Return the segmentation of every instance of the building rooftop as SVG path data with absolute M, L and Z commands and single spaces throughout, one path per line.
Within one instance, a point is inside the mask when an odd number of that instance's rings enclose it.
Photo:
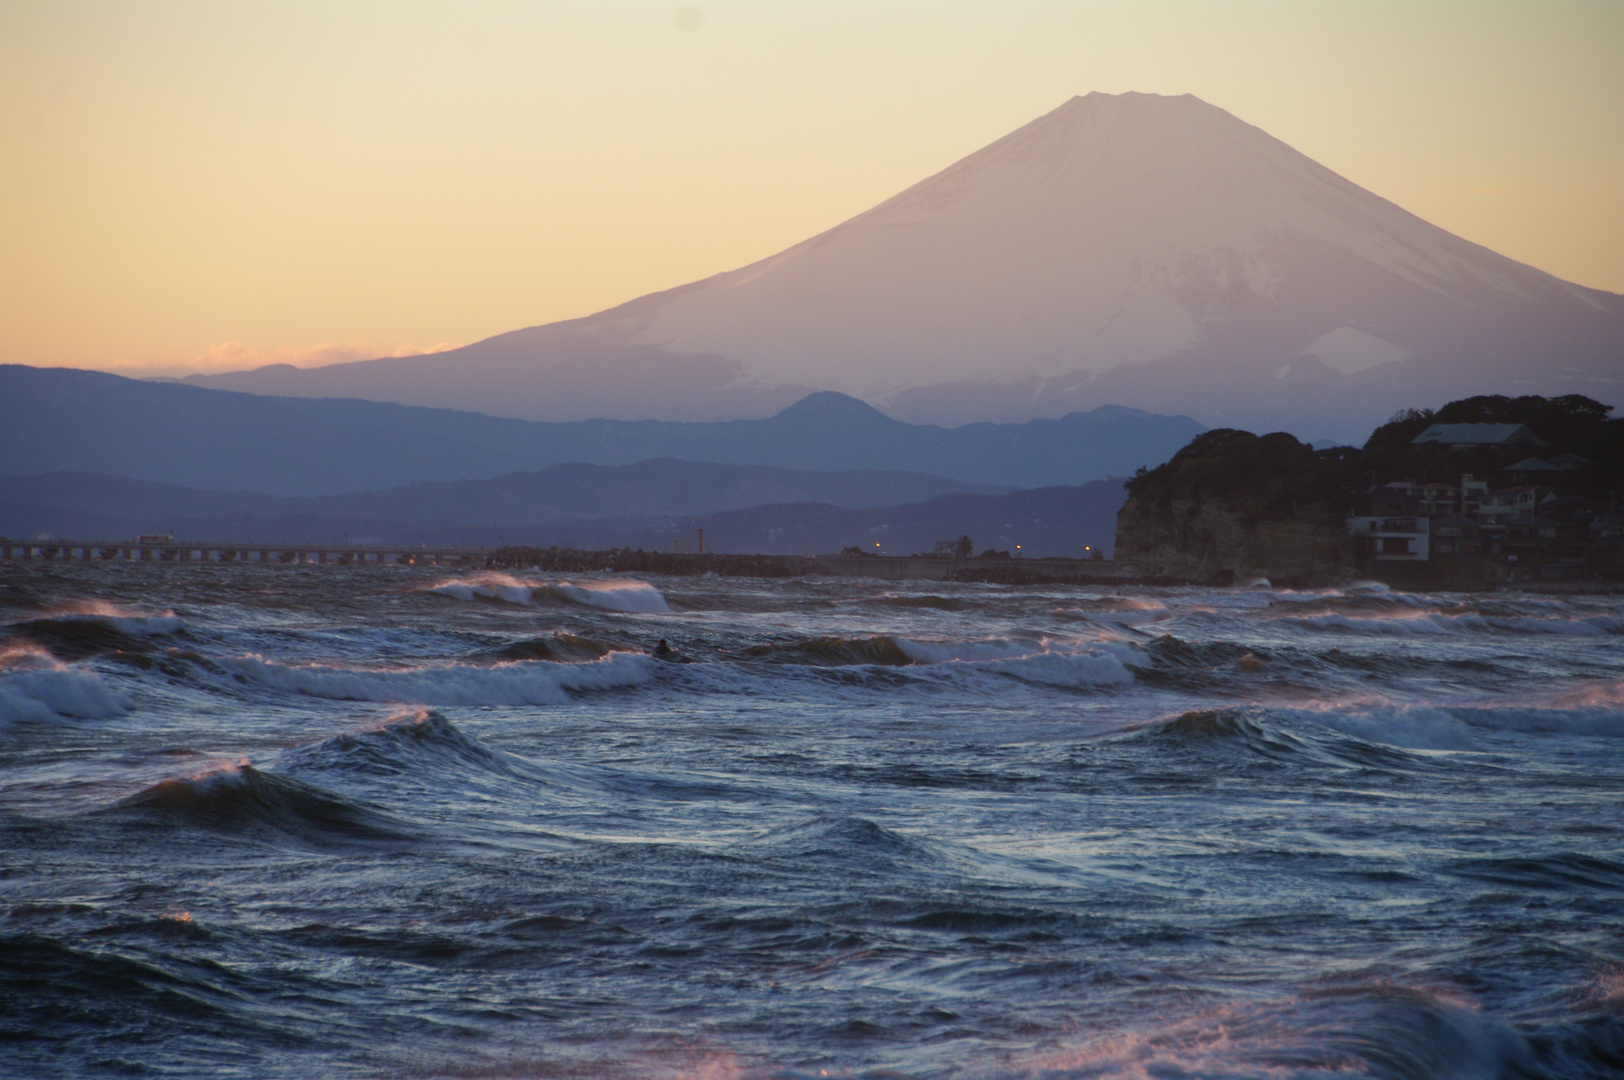
M 1532 431 L 1522 424 L 1463 423 L 1459 424 L 1433 424 L 1412 440 L 1412 444 L 1434 443 L 1453 446 L 1500 445 L 1539 441 Z

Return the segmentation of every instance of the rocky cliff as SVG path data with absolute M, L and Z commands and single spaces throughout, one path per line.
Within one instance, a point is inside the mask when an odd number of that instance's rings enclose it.
M 1118 517 L 1115 558 L 1149 576 L 1222 584 L 1263 577 L 1278 585 L 1315 585 L 1355 577 L 1356 564 L 1343 519 L 1345 500 L 1339 482 L 1341 470 L 1327 456 L 1283 433 L 1260 436 L 1222 428 L 1202 434 L 1163 466 L 1135 477 L 1128 485 L 1129 497 Z

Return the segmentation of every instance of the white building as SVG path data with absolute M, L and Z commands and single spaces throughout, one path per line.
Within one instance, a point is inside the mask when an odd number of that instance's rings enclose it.
M 1353 538 L 1357 556 L 1374 558 L 1379 561 L 1428 561 L 1430 557 L 1430 517 L 1350 516 L 1347 520 L 1348 534 Z

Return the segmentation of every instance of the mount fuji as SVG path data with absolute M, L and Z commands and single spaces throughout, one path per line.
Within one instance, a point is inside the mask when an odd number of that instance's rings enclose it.
M 769 415 L 811 390 L 835 390 L 868 400 L 901 420 L 942 424 L 1054 417 L 1108 403 L 1193 416 L 1206 423 L 1358 439 L 1397 408 L 1481 393 L 1585 393 L 1611 401 L 1624 374 L 1624 296 L 1573 285 L 1448 233 L 1339 176 L 1262 131 L 1192 96 L 1093 93 L 1076 98 L 861 215 L 765 260 L 582 318 L 508 333 L 448 352 L 301 370 L 285 366 L 190 379 L 204 386 L 292 396 L 344 396 L 552 420 L 604 417 L 701 420 Z

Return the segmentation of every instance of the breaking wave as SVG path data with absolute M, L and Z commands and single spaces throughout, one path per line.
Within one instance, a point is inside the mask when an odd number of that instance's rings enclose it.
M 427 587 L 422 591 L 463 600 L 491 600 L 522 606 L 530 606 L 547 599 L 620 613 L 657 614 L 671 611 L 662 593 L 647 583 L 629 580 L 614 580 L 579 582 L 526 582 L 501 573 L 484 573 L 468 577 L 448 580 Z
M 1045 1049 L 1010 1061 L 998 1074 L 1007 1077 L 1116 1077 L 1138 1080 L 1167 1077 L 1236 1078 L 1276 1077 L 1291 1080 L 1339 1076 L 1381 1077 L 1390 1080 L 1457 1080 L 1469 1077 L 1525 1077 L 1535 1080 L 1598 1078 L 1611 1075 L 1623 1033 L 1618 1020 L 1550 1035 L 1526 1034 L 1467 1005 L 1425 990 L 1379 985 L 1313 990 L 1293 1000 L 1227 1005 L 1150 1026 L 1100 1035 L 1065 1049 Z
M 1127 736 L 1130 741 L 1147 744 L 1162 749 L 1194 750 L 1210 760 L 1212 754 L 1237 750 L 1274 759 L 1284 759 L 1313 755 L 1314 748 L 1309 741 L 1257 710 L 1243 709 L 1213 709 L 1188 712 L 1133 731 Z
M 1136 627 L 1165 620 L 1171 616 L 1170 610 L 1162 603 L 1145 599 L 1114 596 L 1094 599 L 1078 605 L 1056 609 L 1055 614 L 1064 618 L 1089 621 L 1117 627 Z
M 507 775 L 522 771 L 522 762 L 513 756 L 493 749 L 471 737 L 439 713 L 429 710 L 416 710 L 395 716 L 381 724 L 336 735 L 323 741 L 284 752 L 278 759 L 279 771 L 315 771 L 363 772 L 371 776 L 393 776 L 435 767 L 449 766 L 459 770 L 473 769 Z
M 130 636 L 146 636 L 174 634 L 186 628 L 184 622 L 171 611 L 155 614 L 121 607 L 100 599 L 88 599 L 70 602 L 16 625 L 25 627 L 49 623 L 94 623 L 103 625 Z
M 959 597 L 947 597 L 936 595 L 909 595 L 888 594 L 871 598 L 867 601 L 878 605 L 908 609 L 932 609 L 951 612 L 963 611 L 966 607 L 966 601 Z
M 1285 616 L 1278 621 L 1312 630 L 1359 634 L 1413 636 L 1426 635 L 1464 634 L 1483 631 L 1597 637 L 1624 632 L 1624 617 L 1600 614 L 1572 618 L 1537 616 L 1496 617 L 1476 613 L 1448 614 L 1440 612 L 1412 609 L 1385 615 L 1353 616 L 1332 612 L 1310 615 Z
M 412 830 L 386 813 L 318 787 L 241 763 L 192 777 L 165 780 L 115 804 L 108 812 L 218 831 L 326 845 L 412 839 Z
M 1075 687 L 1129 686 L 1134 680 L 1133 669 L 1148 663 L 1143 653 L 1122 642 L 1069 643 L 1053 639 L 993 638 L 975 641 L 920 640 L 891 635 L 849 637 L 821 637 L 745 648 L 740 657 L 816 667 L 867 666 L 924 669 L 914 672 L 920 678 L 959 680 L 981 676 L 1005 676 L 1048 686 Z
M 1341 755 L 1344 749 L 1326 744 L 1325 737 L 1347 737 L 1360 743 L 1423 751 L 1484 751 L 1495 736 L 1571 736 L 1612 738 L 1624 737 L 1624 709 L 1602 707 L 1546 708 L 1531 706 L 1490 707 L 1479 705 L 1398 704 L 1379 702 L 1345 705 L 1195 710 L 1137 730 L 1136 737 L 1164 738 L 1183 743 L 1192 740 L 1234 740 L 1268 752 L 1314 747 Z
M 545 660 L 559 662 L 577 662 L 597 659 L 615 651 L 613 646 L 605 642 L 573 634 L 561 633 L 544 637 L 528 638 L 514 641 L 495 650 L 494 655 L 503 660 Z
M 834 864 L 848 871 L 862 869 L 871 870 L 910 864 L 926 864 L 936 861 L 937 855 L 929 843 L 897 833 L 863 816 L 819 815 L 774 828 L 736 845 L 734 850 L 759 858 Z
M 145 614 L 117 607 L 104 601 L 76 601 L 34 617 L 11 623 L 5 628 L 10 632 L 48 647 L 57 657 L 72 660 L 114 651 L 146 649 L 150 641 L 183 633 L 185 623 L 171 612 L 160 614 Z
M 1044 637 L 1039 639 L 997 638 L 963 642 L 896 639 L 897 647 L 915 663 L 1006 675 L 1026 682 L 1065 687 L 1122 687 L 1134 683 L 1133 669 L 1147 664 L 1144 653 L 1123 642 L 1072 643 Z
M 871 637 L 825 637 L 750 647 L 742 651 L 745 657 L 819 666 L 863 665 L 906 666 L 915 661 L 891 636 L 879 635 Z
M 16 722 L 36 722 L 60 720 L 64 718 L 89 719 L 109 718 L 128 712 L 129 704 L 125 697 L 107 686 L 95 672 L 66 665 L 57 660 L 46 650 L 32 643 L 13 641 L 0 643 L 0 730 Z
M 1366 742 L 1379 743 L 1411 749 L 1445 751 L 1468 751 L 1480 749 L 1480 743 L 1468 725 L 1445 709 L 1431 706 L 1400 706 L 1382 705 L 1357 709 L 1293 710 L 1288 715 L 1334 730 Z
M 564 704 L 573 692 L 611 689 L 644 683 L 654 677 L 657 662 L 641 654 L 615 653 L 591 662 L 514 661 L 487 666 L 459 664 L 421 668 L 371 669 L 283 664 L 252 655 L 218 662 L 222 668 L 242 681 L 280 691 L 318 698 L 449 706 L 515 706 Z

